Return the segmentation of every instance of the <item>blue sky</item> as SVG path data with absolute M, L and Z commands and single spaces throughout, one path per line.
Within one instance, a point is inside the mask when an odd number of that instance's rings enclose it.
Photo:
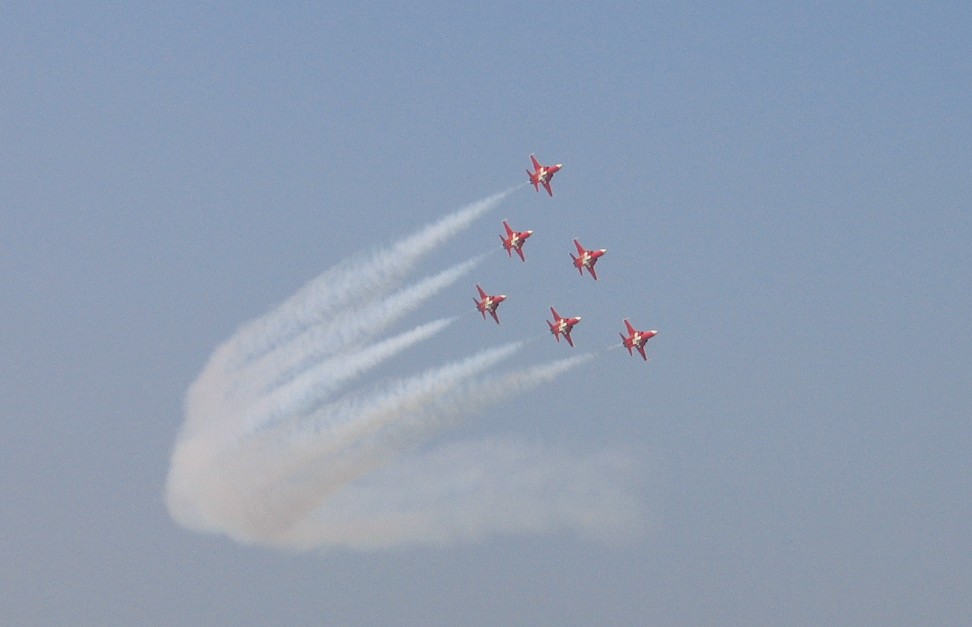
M 972 12 L 962 3 L 793 7 L 561 3 L 544 9 L 521 3 L 406 7 L 377 2 L 344 7 L 29 5 L 0 10 L 2 71 L 0 214 L 0 490 L 2 497 L 0 612 L 15 624 L 259 624 L 294 622 L 349 624 L 966 624 L 972 620 L 970 538 L 972 307 L 972 121 Z M 482 265 L 389 330 L 394 334 L 439 317 L 461 316 L 449 329 L 365 377 L 366 385 L 449 362 L 513 340 L 530 341 L 501 372 L 595 350 L 595 359 L 528 393 L 504 400 L 435 435 L 432 447 L 491 438 L 570 452 L 582 460 L 621 450 L 637 459 L 627 497 L 644 509 L 645 533 L 611 543 L 568 528 L 368 551 L 336 547 L 296 554 L 188 531 L 172 520 L 162 496 L 189 389 L 218 345 L 348 255 L 389 245 L 462 207 L 524 182 L 529 153 L 566 166 L 554 179 L 554 199 L 522 187 L 422 262 L 411 281 L 491 250 Z M 613 349 L 623 318 L 661 333 L 649 343 L 650 364 Z M 574 352 L 548 338 L 542 321 L 552 303 L 564 314 L 581 315 Z M 607 250 L 596 283 L 575 273 L 567 256 L 572 238 Z M 505 258 L 497 239 L 502 218 L 534 231 L 523 263 Z M 499 327 L 470 311 L 476 282 L 508 295 Z

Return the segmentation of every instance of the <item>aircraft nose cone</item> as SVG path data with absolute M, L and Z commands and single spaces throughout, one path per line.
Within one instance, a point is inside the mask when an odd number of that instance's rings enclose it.
M 533 234 L 534 231 L 533 230 L 529 230 L 526 232 L 528 236 Z

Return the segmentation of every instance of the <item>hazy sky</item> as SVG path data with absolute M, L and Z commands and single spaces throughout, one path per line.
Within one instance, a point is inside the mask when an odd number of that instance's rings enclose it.
M 350 6 L 24 4 L 0 9 L 0 490 L 0 613 L 9 624 L 685 624 L 972 624 L 972 335 L 972 10 L 964 3 L 831 3 L 811 6 L 480 3 L 474 7 L 363 2 Z M 380 330 L 391 338 L 447 318 L 451 324 L 357 376 L 355 389 L 366 401 L 428 373 L 519 341 L 524 345 L 466 382 L 493 380 L 581 355 L 586 361 L 520 394 L 494 394 L 457 412 L 423 403 L 410 420 L 435 420 L 346 484 L 311 517 L 314 530 L 381 522 L 415 508 L 422 516 L 379 529 L 384 544 L 359 546 L 343 535 L 310 534 L 312 550 L 270 548 L 265 537 L 191 531 L 174 520 L 164 496 L 170 461 L 192 407 L 186 393 L 246 323 L 271 312 L 332 266 L 350 267 L 462 209 L 512 189 L 465 228 L 454 230 L 373 303 L 485 253 L 474 268 Z M 243 453 L 232 447 L 213 468 L 238 489 L 262 480 L 280 499 L 263 456 L 233 475 Z M 615 347 L 623 318 L 661 333 L 649 342 L 650 363 Z M 523 185 L 531 151 L 546 163 L 564 163 L 551 198 Z M 501 219 L 533 231 L 524 264 L 503 254 L 498 237 Z M 597 283 L 570 267 L 571 238 L 609 251 L 598 263 Z M 580 317 L 573 350 L 547 334 L 548 306 Z M 477 284 L 510 297 L 500 308 L 501 325 L 481 320 L 471 301 Z M 282 450 L 311 484 L 336 472 L 328 457 L 308 464 Z M 213 438 L 245 429 L 218 403 L 204 421 L 230 420 Z M 342 356 L 363 356 L 366 345 L 351 337 Z M 248 515 L 265 509 L 253 496 L 241 502 Z M 345 313 L 365 315 L 364 299 L 346 304 Z M 330 317 L 324 327 L 347 330 L 342 318 Z

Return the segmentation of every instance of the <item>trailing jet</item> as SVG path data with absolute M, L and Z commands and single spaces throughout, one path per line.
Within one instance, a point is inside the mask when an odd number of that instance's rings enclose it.
M 573 260 L 573 264 L 578 270 L 581 275 L 583 275 L 583 269 L 587 268 L 592 277 L 597 281 L 597 275 L 594 266 L 597 261 L 602 255 L 606 253 L 606 249 L 592 250 L 585 250 L 578 240 L 574 239 L 573 241 L 578 252 L 578 256 L 570 255 Z
M 560 316 L 551 305 L 550 310 L 554 318 L 553 322 L 547 321 L 551 332 L 559 343 L 561 333 L 569 345 L 573 348 L 573 343 L 570 334 L 573 328 L 581 319 L 581 317 L 564 318 Z
M 530 158 L 534 167 L 534 172 L 527 171 L 528 176 L 536 191 L 539 191 L 539 184 L 543 186 L 552 198 L 553 193 L 550 185 L 550 181 L 555 173 L 563 167 L 563 164 L 558 164 L 551 166 L 544 166 L 539 163 L 532 153 Z
M 648 359 L 645 350 L 645 343 L 659 332 L 657 330 L 637 331 L 630 323 L 627 318 L 623 320 L 629 335 L 626 337 L 622 334 L 620 334 L 624 347 L 628 350 L 629 354 L 633 354 L 631 349 L 637 349 L 646 362 Z
M 522 247 L 526 239 L 533 234 L 532 230 L 517 232 L 511 228 L 507 221 L 503 220 L 502 224 L 505 228 L 506 236 L 500 235 L 504 247 L 510 257 L 512 256 L 512 251 L 515 250 L 521 259 L 521 261 L 526 261 L 522 251 Z
M 480 302 L 474 298 L 477 309 L 482 315 L 484 320 L 487 311 L 493 318 L 499 325 L 499 320 L 496 313 L 496 309 L 500 303 L 504 301 L 507 297 L 506 295 L 489 295 L 476 283 L 476 287 L 482 300 Z

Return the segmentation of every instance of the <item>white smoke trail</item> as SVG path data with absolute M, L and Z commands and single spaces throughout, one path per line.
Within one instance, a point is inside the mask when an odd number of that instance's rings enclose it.
M 540 365 L 518 369 L 505 374 L 488 377 L 468 378 L 451 386 L 449 390 L 441 390 L 423 401 L 420 407 L 399 419 L 396 423 L 402 428 L 414 428 L 418 425 L 427 430 L 441 428 L 454 423 L 458 418 L 481 412 L 489 407 L 520 395 L 554 379 L 564 373 L 593 359 L 594 354 L 584 354 Z
M 174 453 L 169 478 L 170 513 L 184 526 L 201 530 L 222 530 L 240 541 L 271 543 L 341 486 L 394 458 L 394 451 L 381 445 L 374 434 L 398 419 L 418 411 L 437 394 L 447 393 L 460 383 L 505 359 L 520 348 L 520 344 L 510 344 L 391 384 L 380 390 L 339 399 L 308 416 L 294 416 L 289 423 L 266 432 L 254 433 L 229 448 L 201 458 L 198 450 L 211 444 L 211 437 L 179 440 Z
M 414 270 L 418 262 L 459 232 L 469 227 L 477 219 L 495 207 L 509 194 L 524 186 L 522 184 L 472 204 L 442 218 L 392 246 L 376 250 L 368 255 L 354 256 L 341 262 L 306 285 L 273 312 L 242 327 L 234 337 L 232 360 L 253 359 L 313 325 L 328 318 L 336 311 L 368 301 L 395 287 Z
M 407 456 L 356 481 L 353 490 L 337 491 L 323 506 L 275 541 L 296 550 L 342 545 L 361 550 L 375 550 L 416 543 L 442 545 L 479 540 L 491 534 L 548 533 L 554 531 L 575 531 L 609 542 L 622 542 L 646 532 L 648 516 L 641 499 L 634 496 L 644 489 L 641 479 L 645 472 L 637 451 L 629 450 L 584 453 L 506 438 L 452 443 L 419 454 Z
M 523 343 L 508 344 L 417 373 L 362 388 L 363 375 L 444 330 L 454 319 L 439 319 L 390 337 L 379 337 L 392 325 L 473 268 L 482 258 L 474 258 L 398 290 L 420 259 L 498 203 L 510 190 L 455 212 L 391 246 L 340 263 L 263 317 L 245 325 L 215 351 L 186 396 L 186 417 L 175 446 L 166 485 L 166 501 L 172 518 L 189 529 L 226 534 L 240 541 L 297 549 L 340 545 L 371 549 L 411 542 L 445 543 L 473 539 L 495 532 L 539 532 L 565 528 L 584 531 L 639 527 L 634 486 L 626 477 L 625 454 L 583 456 L 498 440 L 420 451 L 435 433 L 463 418 L 536 387 L 593 358 L 587 354 L 492 376 L 486 374 L 521 348 Z
M 257 428 L 272 426 L 284 418 L 309 413 L 320 400 L 326 398 L 363 374 L 404 350 L 437 334 L 453 322 L 453 318 L 439 320 L 424 324 L 404 333 L 386 339 L 357 351 L 336 355 L 304 370 L 297 378 L 273 388 L 271 393 L 260 399 L 247 419 L 250 427 Z
M 208 421 L 211 426 L 232 432 L 231 426 L 215 422 L 223 407 L 235 407 L 237 411 L 226 413 L 233 421 L 242 409 L 294 377 L 314 362 L 347 350 L 350 345 L 367 340 L 419 306 L 429 298 L 453 283 L 483 260 L 483 255 L 447 269 L 393 295 L 359 309 L 345 307 L 337 310 L 326 324 L 318 324 L 287 340 L 277 341 L 277 348 L 247 362 L 236 363 L 232 356 L 238 353 L 244 332 L 240 332 L 216 350 L 202 373 L 190 388 L 187 398 L 187 415 L 184 431 L 195 428 L 200 420 Z M 289 299 L 264 318 L 284 319 L 293 299 Z M 259 321 L 246 325 L 250 329 L 261 327 Z M 327 292 L 329 286 L 320 283 L 321 290 Z M 193 413 L 188 411 L 190 407 L 199 409 Z M 324 299 L 332 310 L 336 307 Z M 353 268 L 347 271 L 355 275 Z
M 293 377 L 314 362 L 365 342 L 383 332 L 391 325 L 416 309 L 433 296 L 454 283 L 481 262 L 485 256 L 480 256 L 444 270 L 390 296 L 362 307 L 339 311 L 325 324 L 317 324 L 253 363 L 262 384 L 274 387 Z M 273 364 L 279 374 L 268 381 L 266 368 L 268 362 Z

